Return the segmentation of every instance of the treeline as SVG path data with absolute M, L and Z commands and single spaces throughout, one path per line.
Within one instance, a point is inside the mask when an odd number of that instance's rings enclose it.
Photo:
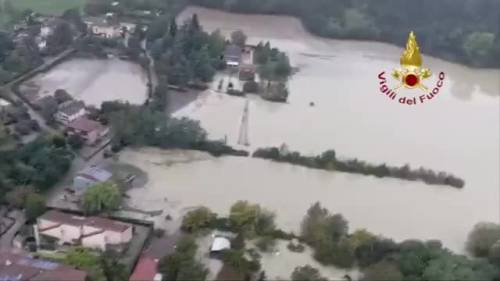
M 415 31 L 418 37 L 419 43 L 424 53 L 474 66 L 489 67 L 500 67 L 500 2 L 496 0 L 444 0 L 436 1 L 432 0 L 414 1 L 388 0 L 234 0 L 190 0 L 193 4 L 240 13 L 284 14 L 298 17 L 309 31 L 320 36 L 335 38 L 374 40 L 381 41 L 403 46 L 410 30 Z
M 431 185 L 448 185 L 457 188 L 462 188 L 465 184 L 464 180 L 453 175 L 443 172 L 436 172 L 432 170 L 423 168 L 417 169 L 411 169 L 408 164 L 401 167 L 392 167 L 385 164 L 376 165 L 355 159 L 351 160 L 340 160 L 336 158 L 336 154 L 334 150 L 329 150 L 324 152 L 320 155 L 314 156 L 304 156 L 299 153 L 294 151 L 290 152 L 284 147 L 280 148 L 274 147 L 257 149 L 252 156 L 258 158 L 269 159 L 274 161 L 283 162 L 319 169 L 337 171 L 367 175 L 372 175 L 378 177 L 390 177 L 413 181 L 422 181 Z
M 113 135 L 112 144 L 112 150 L 117 151 L 126 146 L 152 146 L 167 149 L 177 148 L 180 149 L 191 149 L 205 151 L 215 156 L 226 155 L 247 156 L 248 152 L 240 150 L 236 150 L 220 141 L 208 140 L 206 131 L 200 126 L 199 122 L 185 118 L 179 119 L 168 117 L 165 111 L 155 110 L 150 106 L 137 106 L 115 101 L 103 103 L 99 112 L 90 117 L 102 122 L 107 123 L 111 126 Z
M 259 252 L 273 252 L 276 248 L 276 239 L 292 240 L 287 247 L 292 251 L 306 244 L 313 248 L 313 257 L 322 264 L 345 268 L 359 267 L 363 275 L 360 280 L 369 281 L 390 280 L 394 281 L 411 280 L 478 280 L 491 281 L 500 279 L 500 225 L 492 223 L 478 223 L 470 233 L 467 242 L 467 249 L 475 257 L 471 258 L 453 253 L 442 245 L 440 240 L 432 240 L 424 241 L 411 239 L 400 242 L 360 229 L 350 233 L 349 222 L 340 214 L 334 214 L 317 202 L 308 209 L 301 224 L 299 235 L 285 233 L 275 226 L 275 214 L 257 204 L 253 204 L 247 201 L 238 201 L 231 206 L 227 217 L 219 217 L 206 207 L 200 207 L 189 212 L 184 216 L 181 229 L 192 235 L 205 234 L 215 229 L 232 232 L 236 235 L 231 242 L 231 249 L 225 250 L 221 255 L 224 264 L 237 274 L 229 280 L 264 280 L 265 272 L 261 271 L 260 256 L 246 241 L 252 240 Z M 308 280 L 325 281 L 329 278 L 322 277 L 317 269 L 306 265 L 297 267 L 291 274 L 291 280 L 298 281 Z M 163 259 L 163 268 L 167 269 L 168 265 L 177 267 L 171 256 Z M 186 266 L 197 265 L 196 261 L 191 260 Z M 200 280 L 206 280 L 204 275 Z
M 471 233 L 467 242 L 473 248 L 485 249 L 490 255 L 477 255 L 478 259 L 455 254 L 443 247 L 439 240 L 422 241 L 413 239 L 403 241 L 399 243 L 387 238 L 375 235 L 365 230 L 359 230 L 349 233 L 348 222 L 339 214 L 332 214 L 318 203 L 310 207 L 302 223 L 301 230 L 302 239 L 314 249 L 314 257 L 323 264 L 330 264 L 345 268 L 350 268 L 355 265 L 359 266 L 363 274 L 362 281 L 391 280 L 477 280 L 491 281 L 500 279 L 500 265 L 498 257 L 500 256 L 500 226 L 485 227 L 485 224 L 478 224 Z M 485 256 L 489 259 L 481 259 Z
M 10 194 L 8 201 L 14 205 L 22 205 L 13 202 L 19 200 L 23 201 L 27 194 L 34 190 L 45 191 L 54 185 L 64 176 L 71 166 L 71 162 L 74 156 L 64 137 L 56 135 L 57 136 L 43 136 L 23 146 L 1 151 L 0 160 L 0 200 L 3 200 L 5 196 Z M 18 190 L 22 187 L 35 187 L 33 188 Z M 23 192 L 25 190 L 30 192 Z

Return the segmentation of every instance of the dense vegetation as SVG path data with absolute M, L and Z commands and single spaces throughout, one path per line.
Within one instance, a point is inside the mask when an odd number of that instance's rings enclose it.
M 334 150 L 329 150 L 317 156 L 304 156 L 297 152 L 288 152 L 285 147 L 280 148 L 272 147 L 270 148 L 262 148 L 258 149 L 253 153 L 253 157 L 274 160 L 274 161 L 283 162 L 319 169 L 340 171 L 350 173 L 356 173 L 366 175 L 373 175 L 377 177 L 390 177 L 414 181 L 419 180 L 431 185 L 447 185 L 458 188 L 462 188 L 465 184 L 464 180 L 458 178 L 453 175 L 443 172 L 436 173 L 432 170 L 422 168 L 413 170 L 407 165 L 400 167 L 392 167 L 385 164 L 376 165 L 355 159 L 351 160 L 340 160 L 336 158 L 336 154 Z
M 193 15 L 192 20 L 183 23 L 179 28 L 174 20 L 169 20 L 168 17 L 161 17 L 151 24 L 148 34 L 148 40 L 152 42 L 151 49 L 151 53 L 155 61 L 156 72 L 160 76 L 165 76 L 169 84 L 182 86 L 186 86 L 191 83 L 196 84 L 211 81 L 217 69 L 224 67 L 224 63 L 221 59 L 226 43 L 224 38 L 218 31 L 210 34 L 203 31 L 198 19 L 197 15 Z
M 37 189 L 43 191 L 47 190 L 60 180 L 69 169 L 73 158 L 73 154 L 67 145 L 65 139 L 59 136 L 41 137 L 34 141 L 15 150 L 2 151 L 0 155 L 0 194 L 3 198 L 6 192 L 13 190 L 17 186 L 33 186 Z
M 410 30 L 414 30 L 418 37 L 419 43 L 424 53 L 431 54 L 446 59 L 476 66 L 500 67 L 500 2 L 496 0 L 445 0 L 435 1 L 431 0 L 415 1 L 387 0 L 233 0 L 190 0 L 193 4 L 235 12 L 244 13 L 284 14 L 299 17 L 306 28 L 317 35 L 336 38 L 378 40 L 403 46 Z
M 208 271 L 201 262 L 198 261 L 196 257 L 197 248 L 198 248 L 192 236 L 184 236 L 177 244 L 175 253 L 167 256 L 160 260 L 159 267 L 159 272 L 163 274 L 163 280 L 175 281 L 179 280 L 192 280 L 203 281 L 207 279 Z
M 441 242 L 436 240 L 425 241 L 413 240 L 407 240 L 397 243 L 390 239 L 375 235 L 365 230 L 358 230 L 349 234 L 348 222 L 339 214 L 332 214 L 317 202 L 308 211 L 302 223 L 302 237 L 315 251 L 314 255 L 317 260 L 325 264 L 333 264 L 340 267 L 351 268 L 355 263 L 361 268 L 364 274 L 363 280 L 369 281 L 382 280 L 497 280 L 500 276 L 500 269 L 499 265 L 494 257 L 498 257 L 498 247 L 490 245 L 492 253 L 490 260 L 479 258 L 469 258 L 451 253 L 448 249 L 442 247 Z M 474 234 L 478 232 L 477 228 L 472 232 L 468 244 L 478 244 L 482 243 L 481 239 Z M 488 232 L 496 241 L 500 241 L 500 233 L 479 227 L 483 233 Z
M 103 253 L 99 252 L 95 252 L 90 249 L 81 247 L 72 247 L 67 252 L 60 262 L 62 262 L 86 271 L 88 274 L 89 281 L 120 281 L 127 280 L 128 276 L 127 270 L 125 266 L 119 262 L 119 259 L 117 253 L 112 251 L 107 251 Z
M 183 228 L 190 233 L 195 234 L 204 229 L 213 229 L 228 230 L 238 235 L 231 241 L 231 249 L 226 251 L 222 256 L 225 266 L 236 272 L 240 281 L 255 276 L 260 269 L 259 255 L 245 247 L 245 240 L 256 240 L 256 246 L 262 253 L 271 250 L 274 246 L 273 239 L 288 239 L 297 238 L 301 243 L 305 243 L 313 249 L 314 258 L 322 264 L 345 268 L 359 267 L 363 274 L 362 281 L 392 280 L 396 281 L 411 280 L 477 280 L 492 281 L 500 279 L 500 225 L 492 223 L 478 223 L 468 236 L 467 247 L 473 258 L 455 254 L 443 247 L 439 240 L 422 241 L 413 239 L 397 242 L 362 229 L 350 233 L 348 221 L 340 214 L 332 214 L 319 203 L 313 204 L 308 210 L 302 222 L 299 236 L 288 234 L 277 229 L 274 222 L 274 214 L 255 204 L 245 201 L 239 201 L 232 205 L 227 218 L 218 217 L 206 207 L 201 207 L 190 212 L 184 217 Z M 318 269 L 305 265 L 296 268 L 291 274 L 291 280 L 301 280 L 322 281 L 327 279 L 321 276 Z M 248 260 L 245 256 L 253 258 Z
M 90 215 L 97 214 L 103 212 L 110 212 L 114 211 L 118 209 L 121 203 L 122 197 L 121 191 L 115 183 L 109 182 L 103 182 L 90 187 L 85 192 L 83 196 L 82 206 L 85 213 Z

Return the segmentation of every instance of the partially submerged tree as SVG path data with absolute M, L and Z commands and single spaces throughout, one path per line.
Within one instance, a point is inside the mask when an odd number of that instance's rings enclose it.
M 117 186 L 117 185 L 111 182 L 102 182 L 104 183 L 99 183 L 89 188 L 85 193 L 83 197 L 82 207 L 87 214 L 95 214 L 103 212 L 109 212 L 117 210 L 121 204 L 122 196 L 121 192 Z

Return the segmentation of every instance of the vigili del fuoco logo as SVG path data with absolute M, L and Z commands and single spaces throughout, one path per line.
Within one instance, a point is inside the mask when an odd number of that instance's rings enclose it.
M 378 75 L 380 87 L 380 92 L 392 100 L 396 101 L 401 104 L 412 105 L 422 104 L 430 101 L 438 95 L 443 85 L 445 77 L 444 72 L 440 72 L 434 86 L 431 90 L 423 83 L 433 76 L 429 68 L 422 67 L 422 59 L 417 41 L 414 32 L 410 32 L 405 49 L 400 59 L 400 68 L 395 69 L 391 74 L 392 77 L 391 82 L 387 82 L 385 70 Z M 396 85 L 390 88 L 389 84 Z

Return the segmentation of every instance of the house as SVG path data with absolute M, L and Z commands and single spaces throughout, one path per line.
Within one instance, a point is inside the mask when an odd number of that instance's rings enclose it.
M 240 65 L 242 57 L 242 48 L 236 45 L 232 44 L 227 46 L 224 52 L 224 59 L 226 63 L 228 66 L 237 67 Z
M 157 268 L 158 266 L 158 259 L 153 258 L 143 254 L 140 258 L 136 265 L 132 274 L 129 279 L 129 281 L 162 281 L 162 274 L 159 273 Z
M 93 166 L 85 169 L 81 171 L 74 177 L 73 182 L 73 188 L 76 194 L 83 194 L 89 187 L 99 183 L 105 182 L 111 179 L 112 174 L 106 170 Z
M 94 35 L 100 36 L 106 38 L 124 38 L 127 32 L 133 33 L 137 24 L 132 23 L 120 22 L 118 23 L 114 18 L 113 14 L 106 15 L 106 18 L 86 18 L 85 22 L 89 28 L 90 32 Z
M 50 237 L 56 239 L 58 244 L 82 245 L 84 247 L 96 249 L 105 250 L 111 246 L 119 247 L 130 242 L 133 235 L 133 225 L 101 217 L 86 217 L 78 216 L 54 210 L 50 210 L 37 219 L 37 224 L 34 226 L 35 230 L 35 237 L 39 243 L 42 236 Z
M 106 137 L 109 132 L 109 128 L 105 126 L 98 122 L 89 119 L 84 116 L 69 123 L 66 128 L 68 134 L 72 135 L 76 134 L 83 138 L 88 145 L 92 145 Z
M 65 125 L 66 125 L 81 117 L 85 115 L 86 113 L 85 105 L 83 101 L 73 100 L 69 100 L 59 105 L 58 110 L 55 114 L 54 116 L 57 121 Z
M 0 252 L 0 280 L 19 281 L 85 281 L 87 277 L 87 273 L 84 271 L 76 269 L 72 267 L 54 262 L 36 259 L 31 256 L 9 252 Z

